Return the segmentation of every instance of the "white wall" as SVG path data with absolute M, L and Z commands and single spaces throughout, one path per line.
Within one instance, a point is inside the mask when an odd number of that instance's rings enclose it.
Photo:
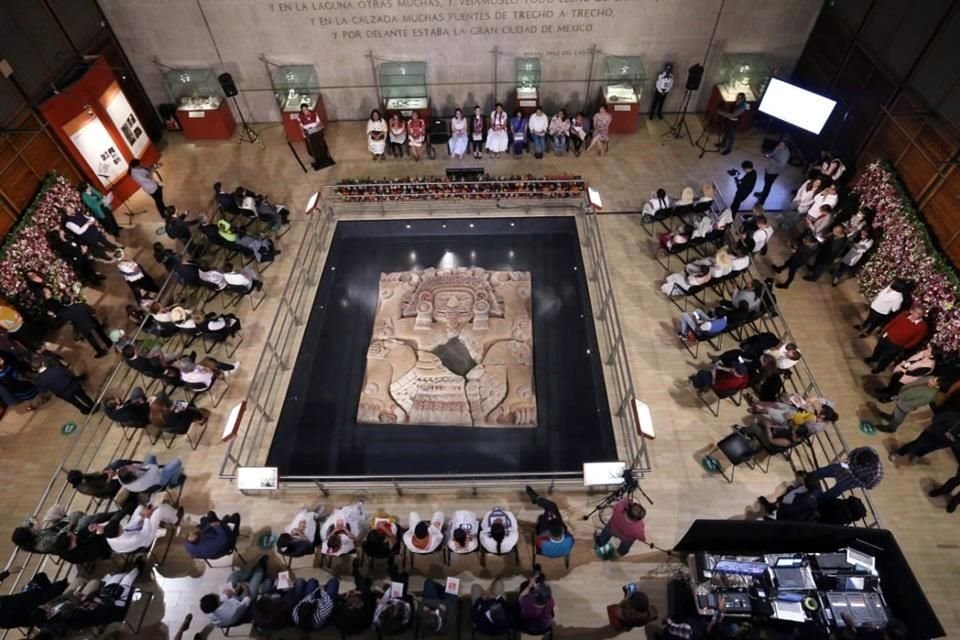
M 369 52 L 378 60 L 425 60 L 428 64 L 429 94 L 440 111 L 448 115 L 454 106 L 480 104 L 490 107 L 494 101 L 494 46 L 500 49 L 496 100 L 506 102 L 510 96 L 514 57 L 541 57 L 544 83 L 541 88 L 548 110 L 561 106 L 581 108 L 591 70 L 589 50 L 595 45 L 600 51 L 593 66 L 589 101 L 595 100 L 601 83 L 603 53 L 641 56 L 648 76 L 644 102 L 648 101 L 653 80 L 665 61 L 674 62 L 679 84 L 666 101 L 668 111 L 680 102 L 687 67 L 703 59 L 722 0 L 98 0 L 154 103 L 169 102 L 154 59 L 174 67 L 209 67 L 232 74 L 241 91 L 241 105 L 252 122 L 279 121 L 263 56 L 278 64 L 314 64 L 317 70 L 328 114 L 331 120 L 365 118 L 377 102 Z M 823 0 L 726 0 L 714 43 L 731 52 L 764 52 L 778 57 L 790 69 L 802 50 Z M 702 106 L 717 67 L 711 53 L 706 80 L 697 99 Z

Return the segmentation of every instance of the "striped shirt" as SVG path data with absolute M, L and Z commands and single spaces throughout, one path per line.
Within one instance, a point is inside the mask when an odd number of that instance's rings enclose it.
M 334 601 L 324 590 L 321 586 L 307 596 L 297 604 L 292 613 L 292 618 L 294 623 L 300 626 L 301 608 L 303 604 L 312 601 L 316 601 L 316 607 L 314 610 L 312 624 L 313 629 L 319 629 L 323 627 L 329 619 L 334 609 Z

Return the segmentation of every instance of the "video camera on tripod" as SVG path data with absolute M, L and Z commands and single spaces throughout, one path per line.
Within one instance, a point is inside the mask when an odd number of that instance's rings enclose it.
M 626 467 L 622 473 L 622 480 L 620 485 L 596 505 L 594 509 L 587 514 L 583 516 L 583 520 L 588 520 L 594 513 L 600 513 L 600 520 L 605 523 L 609 516 L 608 510 L 612 510 L 612 506 L 625 497 L 631 497 L 637 490 L 652 505 L 653 501 L 643 490 L 632 469 Z

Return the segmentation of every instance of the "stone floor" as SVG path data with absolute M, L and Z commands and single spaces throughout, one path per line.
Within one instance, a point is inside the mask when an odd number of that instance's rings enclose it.
M 642 484 L 655 503 L 649 509 L 647 529 L 651 541 L 664 548 L 672 547 L 694 518 L 756 518 L 756 495 L 773 495 L 791 475 L 786 463 L 775 460 L 769 473 L 740 470 L 733 485 L 703 471 L 698 456 L 742 417 L 742 410 L 726 402 L 716 419 L 677 387 L 691 371 L 690 357 L 677 345 L 669 326 L 676 313 L 655 287 L 664 272 L 650 257 L 650 241 L 632 212 L 660 185 L 670 192 L 716 180 L 728 195 L 733 186 L 724 171 L 747 158 L 762 164 L 758 137 L 742 135 L 732 156 L 706 155 L 702 160 L 686 140 L 662 139 L 669 122 L 644 123 L 635 135 L 614 137 L 609 157 L 486 159 L 481 162 L 492 174 L 577 172 L 602 194 L 606 206 L 601 228 L 620 309 L 634 378 L 642 382 L 641 397 L 651 404 L 658 437 L 651 445 L 652 471 Z M 190 479 L 183 503 L 192 518 L 212 507 L 221 512 L 239 511 L 252 535 L 240 543 L 248 561 L 257 555 L 255 542 L 261 532 L 283 528 L 299 505 L 321 499 L 308 489 L 266 497 L 245 497 L 217 476 L 225 448 L 217 434 L 227 408 L 244 396 L 277 305 L 277 295 L 270 296 L 256 312 L 242 310 L 245 340 L 237 355 L 243 364 L 197 452 L 179 440 L 171 450 L 151 446 L 143 439 L 125 445 L 117 428 L 93 439 L 93 429 L 60 436 L 61 424 L 82 417 L 57 400 L 32 413 L 12 409 L 0 422 L 0 466 L 8 471 L 0 488 L 2 530 L 9 531 L 35 508 L 61 458 L 75 459 L 81 450 L 92 468 L 105 463 L 117 449 L 135 455 L 183 456 Z M 243 184 L 290 204 L 294 212 L 293 230 L 281 240 L 282 256 L 266 274 L 267 294 L 278 292 L 297 265 L 293 259 L 305 224 L 302 209 L 312 191 L 348 176 L 436 175 L 452 164 L 441 149 L 437 161 L 390 160 L 373 165 L 364 147 L 361 124 L 332 124 L 328 137 L 337 166 L 320 173 L 303 173 L 287 147 L 280 124 L 259 125 L 266 147 L 215 142 L 190 143 L 172 134 L 163 155 L 166 201 L 195 211 L 207 208 L 214 180 Z M 815 285 L 799 280 L 778 299 L 820 387 L 835 401 L 841 417 L 839 427 L 849 445 L 889 446 L 891 438 L 863 435 L 857 430 L 858 417 L 872 411 L 862 387 L 870 375 L 861 361 L 873 344 L 857 339 L 852 327 L 866 306 L 852 281 L 834 289 L 826 282 Z M 948 633 L 960 631 L 960 613 L 951 594 L 960 583 L 955 573 L 960 559 L 953 519 L 924 491 L 954 473 L 956 461 L 942 452 L 911 468 L 888 467 L 884 481 L 871 495 L 884 526 L 893 531 Z M 663 611 L 665 578 L 677 568 L 663 553 L 639 548 L 620 562 L 600 562 L 585 543 L 594 524 L 580 519 L 600 496 L 574 491 L 556 498 L 580 541 L 569 569 L 545 562 L 558 605 L 558 637 L 584 639 L 614 637 L 606 625 L 605 605 L 618 600 L 623 583 L 640 580 Z M 167 637 L 189 611 L 195 614 L 193 630 L 202 629 L 198 598 L 225 580 L 229 569 L 198 567 L 176 543 L 167 561 L 141 587 L 162 593 L 151 606 L 141 638 Z M 477 496 L 454 493 L 367 493 L 368 505 L 383 507 L 405 518 L 409 510 L 472 508 L 480 511 L 496 503 L 513 509 L 529 527 L 537 515 L 519 492 L 482 489 Z M 159 222 L 150 199 L 140 193 L 129 205 L 137 214 L 124 239 L 157 274 L 149 254 Z M 484 569 L 472 558 L 450 569 L 468 585 L 503 574 L 514 587 L 530 567 L 529 544 L 521 542 L 522 570 L 494 560 Z M 123 327 L 122 308 L 129 293 L 113 272 L 105 292 L 88 291 L 88 296 L 108 317 L 110 327 Z M 69 360 L 89 368 L 91 390 L 102 385 L 113 362 L 91 359 L 89 349 L 64 335 L 60 341 Z M 797 170 L 777 181 L 768 208 L 781 209 L 801 179 Z M 418 567 L 412 582 L 444 575 L 445 568 L 436 562 Z M 901 429 L 900 438 L 910 438 L 923 426 L 926 415 L 914 415 Z M 297 563 L 294 572 L 302 577 L 325 573 Z M 336 494 L 326 501 L 332 506 L 352 499 Z M 2 536 L 0 554 L 12 551 L 8 536 Z M 783 249 L 779 239 L 770 255 L 779 257 Z M 16 556 L 12 567 L 23 567 L 24 557 Z M 61 478 L 50 484 L 58 492 Z M 642 637 L 638 630 L 625 637 Z

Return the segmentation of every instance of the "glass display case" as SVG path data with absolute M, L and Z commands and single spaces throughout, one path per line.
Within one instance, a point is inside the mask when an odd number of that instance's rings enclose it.
M 718 83 L 723 99 L 728 102 L 734 102 L 737 93 L 744 92 L 748 102 L 754 102 L 760 99 L 777 66 L 771 57 L 765 54 L 753 53 L 723 53 L 721 56 Z
M 536 58 L 519 58 L 515 60 L 516 79 L 517 87 L 522 89 L 537 88 L 541 81 L 541 67 L 540 60 Z
M 407 111 L 427 108 L 428 104 L 426 85 L 426 62 L 390 62 L 381 64 L 379 68 L 379 79 L 382 98 L 386 111 L 397 110 Z
M 206 111 L 219 109 L 224 97 L 215 72 L 211 69 L 178 69 L 166 71 L 163 75 L 164 84 L 171 101 L 177 104 L 179 109 L 188 109 L 192 111 Z
M 311 110 L 315 109 L 320 87 L 314 65 L 289 65 L 274 67 L 271 71 L 271 80 L 277 105 L 283 113 L 289 113 L 298 112 L 302 103 L 307 102 Z
M 645 79 L 645 73 L 640 57 L 636 56 L 605 56 L 603 78 L 605 83 L 604 92 L 604 99 L 609 103 L 638 103 L 641 98 L 642 89 Z

